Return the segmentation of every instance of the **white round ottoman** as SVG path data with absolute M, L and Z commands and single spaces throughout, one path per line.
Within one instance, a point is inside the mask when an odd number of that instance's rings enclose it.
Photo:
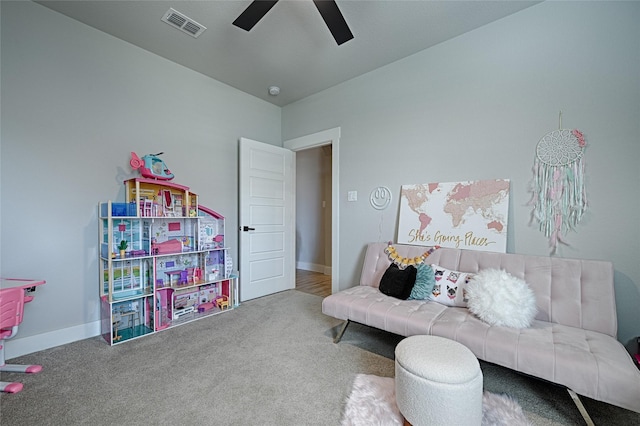
M 481 425 L 482 415 L 483 376 L 477 359 L 469 349 L 460 343 L 442 337 L 421 335 L 412 336 L 402 340 L 395 349 L 395 373 L 396 399 L 399 410 L 409 424 L 416 426 L 457 425 L 466 426 Z

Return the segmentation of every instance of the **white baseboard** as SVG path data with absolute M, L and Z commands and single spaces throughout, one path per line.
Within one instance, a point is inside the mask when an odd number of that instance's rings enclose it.
M 302 262 L 298 261 L 296 264 L 296 268 L 298 269 L 316 272 L 322 273 L 326 275 L 331 275 L 331 268 L 332 267 L 323 265 L 310 263 L 306 262 Z
M 94 337 L 100 334 L 100 320 L 94 322 L 40 334 L 21 338 L 19 336 L 19 332 L 15 339 L 6 340 L 5 357 L 7 360 L 28 354 L 88 338 Z

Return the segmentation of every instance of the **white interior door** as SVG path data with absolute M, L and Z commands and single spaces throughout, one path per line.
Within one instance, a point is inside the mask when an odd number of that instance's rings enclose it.
M 245 301 L 277 292 L 295 288 L 295 182 L 294 153 L 290 150 L 244 138 L 240 138 L 239 161 L 239 280 L 240 300 Z

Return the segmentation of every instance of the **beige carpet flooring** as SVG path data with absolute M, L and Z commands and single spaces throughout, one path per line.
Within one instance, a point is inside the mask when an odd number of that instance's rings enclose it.
M 25 386 L 21 394 L 0 394 L 0 424 L 5 425 L 246 425 L 338 425 L 356 374 L 368 374 L 386 377 L 394 376 L 393 351 L 400 337 L 356 324 L 350 325 L 340 343 L 335 345 L 332 340 L 341 322 L 321 314 L 321 297 L 291 290 L 244 303 L 234 310 L 112 347 L 97 337 L 27 355 L 10 361 L 43 364 L 43 372 L 33 375 L 2 373 L 2 380 L 21 380 Z M 564 389 L 482 362 L 485 390 L 496 393 L 505 393 L 517 399 L 534 425 L 580 425 L 583 420 Z M 585 404 L 597 425 L 640 425 L 640 414 L 585 398 Z

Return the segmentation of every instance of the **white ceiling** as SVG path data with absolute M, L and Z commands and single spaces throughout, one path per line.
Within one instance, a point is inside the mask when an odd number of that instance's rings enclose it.
M 280 0 L 249 33 L 231 24 L 252 0 L 175 0 L 171 1 L 139 0 L 116 1 L 110 0 L 81 0 L 67 1 L 43 0 L 38 3 L 158 55 L 279 106 L 283 106 L 482 26 L 533 5 L 540 1 L 502 0 L 498 1 L 368 0 L 336 0 L 355 38 L 338 47 L 311 0 Z M 160 20 L 170 7 L 208 28 L 199 38 L 194 38 Z M 267 89 L 274 84 L 282 89 L 278 96 L 270 96 Z

